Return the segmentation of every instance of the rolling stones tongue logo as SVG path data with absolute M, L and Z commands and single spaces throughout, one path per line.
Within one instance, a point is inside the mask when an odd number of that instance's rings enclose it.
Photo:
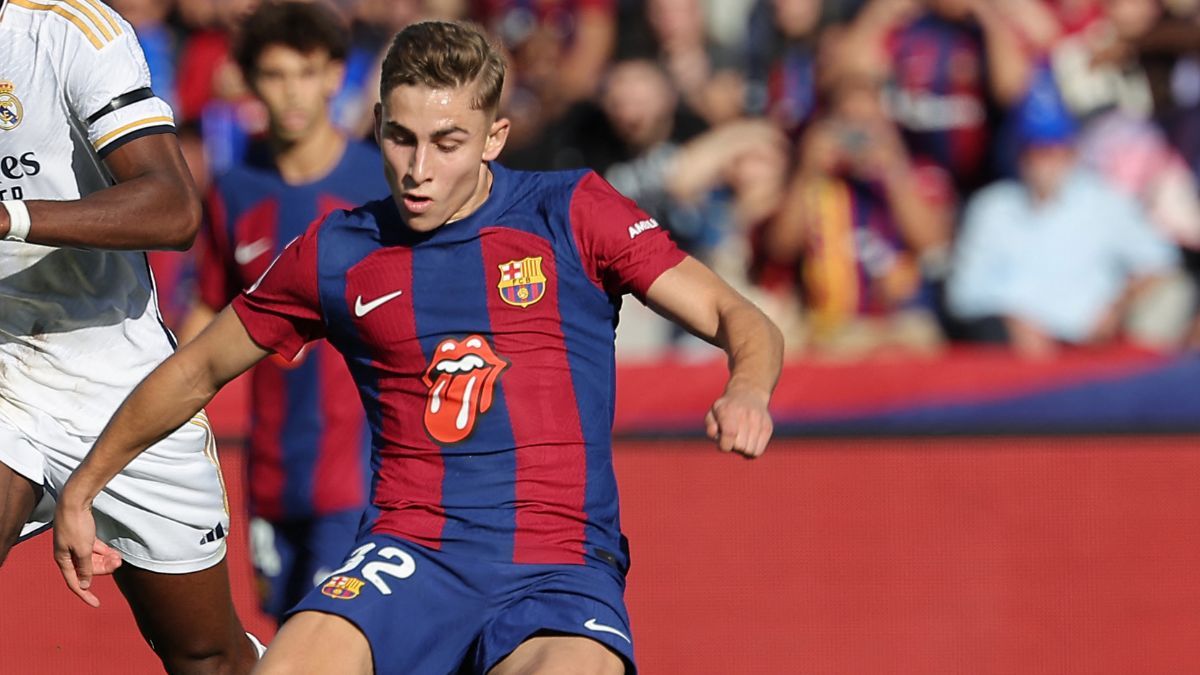
M 440 442 L 449 444 L 463 440 L 472 432 L 479 416 L 492 406 L 495 383 L 500 374 L 509 364 L 495 353 L 485 339 L 478 335 L 471 335 L 462 340 L 446 339 L 437 346 L 434 357 L 423 378 L 424 383 L 430 388 L 424 418 L 426 428 L 431 437 Z

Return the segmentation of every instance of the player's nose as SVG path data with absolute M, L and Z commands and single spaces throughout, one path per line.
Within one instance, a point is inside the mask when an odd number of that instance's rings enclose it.
M 423 183 L 431 177 L 429 169 L 430 165 L 429 158 L 430 149 L 428 145 L 419 145 L 415 149 L 410 159 L 408 170 L 408 174 L 411 179 L 417 183 Z

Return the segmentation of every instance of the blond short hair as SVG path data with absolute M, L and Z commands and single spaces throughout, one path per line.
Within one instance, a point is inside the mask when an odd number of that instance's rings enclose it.
M 383 101 L 396 87 L 404 85 L 437 88 L 458 88 L 470 85 L 475 85 L 475 94 L 470 107 L 495 115 L 498 110 L 506 69 L 504 58 L 490 42 L 478 25 L 467 22 L 425 21 L 410 25 L 395 36 L 382 64 L 380 94 Z

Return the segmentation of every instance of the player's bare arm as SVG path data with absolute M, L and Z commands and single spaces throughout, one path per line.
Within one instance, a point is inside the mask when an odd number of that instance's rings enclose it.
M 757 308 L 701 263 L 689 256 L 678 265 L 662 274 L 648 289 L 646 302 L 657 312 L 686 328 L 694 334 L 723 349 L 729 357 L 730 377 L 723 394 L 713 405 L 706 417 L 706 431 L 722 451 L 738 453 L 750 458 L 759 457 L 764 451 L 774 428 L 767 407 L 782 366 L 783 339 L 779 329 Z
M 133 391 L 110 420 L 91 451 L 65 485 L 59 497 L 55 517 L 55 559 L 70 589 L 89 605 L 98 606 L 100 602 L 89 589 L 93 572 L 91 555 L 95 540 L 95 526 L 91 511 L 91 503 L 103 487 L 140 453 L 184 424 L 203 408 L 223 385 L 270 354 L 253 342 L 232 309 L 226 309 L 200 335 L 158 366 Z
M 125 143 L 108 154 L 104 161 L 118 184 L 77 200 L 67 201 L 25 201 L 31 224 L 25 241 L 50 246 L 111 249 L 116 250 L 173 249 L 183 250 L 190 247 L 200 226 L 201 201 L 173 134 L 160 133 L 141 137 Z M 0 207 L 0 240 L 10 235 L 11 214 Z

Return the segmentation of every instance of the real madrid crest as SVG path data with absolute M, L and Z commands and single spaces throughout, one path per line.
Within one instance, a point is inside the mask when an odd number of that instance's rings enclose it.
M 7 131 L 14 129 L 19 125 L 23 117 L 23 108 L 21 103 L 14 92 L 14 86 L 12 82 L 5 80 L 0 80 L 0 129 Z
M 501 298 L 508 304 L 523 308 L 537 302 L 544 296 L 546 288 L 546 279 L 541 270 L 542 256 L 525 258 L 520 260 L 513 260 L 499 265 L 500 277 L 498 288 Z

